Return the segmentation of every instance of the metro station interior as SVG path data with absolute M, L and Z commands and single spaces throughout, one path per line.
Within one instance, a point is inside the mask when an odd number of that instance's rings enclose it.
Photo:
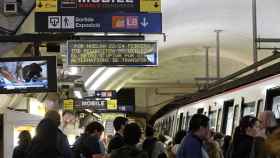
M 138 2 L 138 7 L 147 2 L 147 11 L 133 11 L 133 8 L 122 8 L 118 10 L 117 3 L 127 4 L 131 2 L 118 0 L 110 2 L 111 7 L 93 9 L 94 2 L 87 0 L 65 0 L 65 4 L 63 0 L 0 0 L 0 138 L 0 158 L 11 158 L 14 147 L 18 145 L 18 136 L 21 131 L 28 130 L 34 137 L 36 126 L 49 110 L 57 110 L 61 116 L 61 124 L 60 128 L 68 138 L 69 144 L 72 145 L 88 123 L 95 120 L 101 122 L 105 128 L 104 136 L 114 135 L 113 121 L 116 117 L 121 116 L 128 118 L 129 122 L 136 122 L 144 132 L 145 125 L 152 125 L 157 133 L 165 135 L 170 142 L 178 130 L 188 130 L 190 118 L 197 113 L 204 114 L 210 118 L 210 127 L 217 132 L 227 135 L 232 135 L 242 117 L 246 115 L 251 115 L 258 117 L 261 112 L 267 110 L 273 111 L 276 119 L 280 119 L 279 95 L 280 65 L 279 61 L 280 24 L 278 18 L 280 1 L 274 0 L 259 1 L 255 0 L 214 0 L 210 1 L 200 0 L 132 0 Z M 4 72 L 6 62 L 16 62 L 16 74 L 22 76 L 11 80 Z M 63 5 L 70 5 L 73 1 L 77 5 L 72 13 L 68 6 L 63 9 Z M 56 26 L 54 17 L 58 17 L 61 22 L 59 30 Z M 100 26 L 88 23 L 97 21 L 102 18 Z M 120 21 L 122 16 L 131 17 L 124 21 Z M 38 73 L 34 72 L 34 62 L 37 67 Z M 102 0 L 96 4 L 107 5 Z M 127 27 L 121 29 L 123 23 Z M 29 80 L 28 75 L 34 73 Z

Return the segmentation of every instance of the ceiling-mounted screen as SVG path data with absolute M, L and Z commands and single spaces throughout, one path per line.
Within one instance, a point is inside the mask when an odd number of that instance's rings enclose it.
M 4 94 L 9 93 L 22 93 L 43 92 L 57 92 L 57 85 L 56 62 L 56 56 L 48 56 L 46 57 L 27 57 L 5 58 L 0 58 L 0 93 Z

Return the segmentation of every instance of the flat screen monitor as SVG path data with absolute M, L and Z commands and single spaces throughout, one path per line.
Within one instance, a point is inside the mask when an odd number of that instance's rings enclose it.
M 19 93 L 24 93 L 45 92 L 57 92 L 57 84 L 56 61 L 56 56 L 47 56 L 45 57 L 27 57 L 5 58 L 0 58 L 0 94 Z

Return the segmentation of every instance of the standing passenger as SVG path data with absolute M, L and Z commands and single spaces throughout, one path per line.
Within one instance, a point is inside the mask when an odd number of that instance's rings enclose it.
M 180 131 L 178 131 L 175 135 L 173 142 L 174 144 L 171 150 L 172 154 L 175 155 L 176 158 L 176 154 L 180 146 L 181 141 L 182 141 L 186 134 L 186 131 L 182 130 Z
M 115 118 L 115 119 L 113 123 L 116 133 L 114 137 L 113 137 L 109 143 L 108 148 L 108 153 L 109 153 L 113 152 L 111 151 L 117 149 L 123 146 L 124 144 L 124 140 L 123 135 L 124 129 L 127 123 L 128 123 L 128 119 L 124 117 L 119 117 Z
M 148 158 L 148 156 L 146 152 L 139 150 L 136 146 L 136 145 L 139 141 L 141 137 L 141 130 L 139 126 L 135 123 L 131 123 L 127 125 L 126 124 L 124 131 L 124 141 L 125 145 L 120 148 L 113 151 L 112 152 L 110 158 Z
M 186 136 L 182 141 L 179 149 L 176 155 L 177 158 L 207 158 L 209 157 L 207 153 L 203 144 L 203 141 L 207 140 L 209 131 L 209 118 L 204 115 L 200 114 L 195 114 L 191 119 L 189 125 L 189 132 Z
M 258 130 L 257 127 L 257 119 L 254 117 L 250 116 L 246 116 L 241 119 L 240 124 L 235 130 L 233 138 L 232 148 L 231 151 L 232 149 L 231 155 L 230 153 L 231 158 L 249 158 L 250 156 L 251 151 L 254 139 Z
M 77 140 L 74 144 L 75 158 L 91 158 L 94 156 L 103 155 L 105 154 L 105 150 L 104 150 L 102 145 L 100 141 L 100 138 L 104 130 L 104 129 L 103 125 L 95 121 L 86 126 L 84 134 L 79 138 Z
M 50 110 L 45 114 L 45 118 L 52 120 L 56 126 L 57 130 L 57 142 L 56 147 L 57 145 L 57 150 L 61 153 L 63 158 L 71 158 L 71 151 L 67 137 L 62 131 L 58 128 L 61 122 L 60 114 L 56 111 L 54 110 Z
M 164 144 L 162 142 L 158 141 L 157 140 L 154 136 L 154 129 L 152 127 L 148 126 L 147 126 L 145 130 L 146 139 L 144 140 L 143 144 L 140 144 L 139 146 L 140 150 L 143 150 L 147 152 L 149 157 L 150 158 L 166 157 L 165 152 Z
M 36 129 L 36 135 L 32 140 L 30 145 L 28 148 L 27 157 L 25 158 L 65 158 L 62 153 L 58 150 L 56 145 L 57 143 L 57 134 L 58 136 L 57 128 L 53 121 L 49 119 L 42 119 Z
M 268 136 L 272 133 L 272 129 L 277 126 L 277 122 L 274 115 L 272 111 L 265 111 L 261 113 L 260 113 L 259 117 L 260 125 L 260 129 L 256 136 L 253 144 L 252 151 L 250 157 L 253 158 L 268 158 L 269 156 L 265 149 L 265 141 Z
M 22 131 L 21 133 L 20 131 L 19 138 L 19 145 L 14 149 L 12 158 L 25 158 L 27 153 L 26 154 L 27 150 L 27 149 L 29 145 L 31 142 L 31 136 L 29 132 L 30 131 Z

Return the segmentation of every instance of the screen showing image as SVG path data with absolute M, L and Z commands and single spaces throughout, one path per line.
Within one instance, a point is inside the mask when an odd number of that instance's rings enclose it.
M 4 62 L 0 63 L 0 88 L 9 90 L 14 89 L 18 89 L 39 88 L 48 88 L 47 64 L 47 61 L 23 61 L 21 62 Z
M 34 57 L 30 58 L 10 58 L 4 59 L 6 58 L 0 60 L 0 93 L 12 93 L 33 92 L 56 91 L 56 59 L 52 57 Z

